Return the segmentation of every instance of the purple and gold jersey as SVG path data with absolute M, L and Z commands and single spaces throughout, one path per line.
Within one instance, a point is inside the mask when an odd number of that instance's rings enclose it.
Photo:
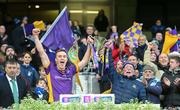
M 72 94 L 72 87 L 73 75 L 75 75 L 76 71 L 76 66 L 72 64 L 66 68 L 64 73 L 63 73 L 60 71 L 58 69 L 55 63 L 51 62 L 49 66 L 47 67 L 46 72 L 48 74 L 47 76 L 49 91 L 49 102 L 58 101 L 59 99 L 59 95 L 62 94 Z

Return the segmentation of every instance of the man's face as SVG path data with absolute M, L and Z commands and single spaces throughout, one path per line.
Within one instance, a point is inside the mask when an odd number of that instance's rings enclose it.
M 138 62 L 136 57 L 135 56 L 131 56 L 128 58 L 128 62 L 129 61 L 135 66 L 137 66 Z
M 56 63 L 60 68 L 64 68 L 65 69 L 66 64 L 68 60 L 68 56 L 67 56 L 66 52 L 62 51 L 56 53 L 56 58 L 55 59 Z
M 94 32 L 94 31 L 93 27 L 89 27 L 91 26 L 87 27 L 86 32 L 88 35 L 92 35 Z
M 9 47 L 6 51 L 6 56 L 10 57 L 15 55 L 15 53 L 14 49 L 10 48 Z
M 156 33 L 156 40 L 161 41 L 162 41 L 163 38 L 162 33 Z
M 124 68 L 123 67 L 123 72 L 124 76 L 130 77 L 134 75 L 135 75 L 135 71 L 133 66 L 130 64 L 126 64 Z
M 156 23 L 156 25 L 160 26 L 161 25 L 161 21 L 159 20 L 157 20 Z
M 7 64 L 5 67 L 5 71 L 8 76 L 14 79 L 16 75 L 17 71 L 17 64 L 15 63 L 13 64 Z
M 175 59 L 170 59 L 169 66 L 170 64 L 170 69 L 174 69 L 180 66 L 180 62 L 179 64 Z
M 146 43 L 144 42 L 146 41 L 144 37 L 140 37 L 138 40 L 138 43 L 140 46 Z
M 168 56 L 165 54 L 160 54 L 159 57 L 159 63 L 164 66 L 167 66 L 169 62 Z
M 154 72 L 151 70 L 145 70 L 143 73 L 144 78 L 147 80 L 154 77 Z

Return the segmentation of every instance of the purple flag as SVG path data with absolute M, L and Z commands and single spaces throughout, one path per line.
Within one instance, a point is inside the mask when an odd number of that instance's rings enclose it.
M 26 24 L 25 27 L 26 36 L 32 35 L 32 30 L 34 29 L 34 25 L 32 24 Z
M 67 7 L 65 7 L 58 16 L 55 20 L 50 28 L 45 34 L 42 38 L 41 41 L 46 47 L 50 49 L 55 51 L 56 50 L 60 48 L 64 48 L 68 53 L 68 51 L 73 44 L 73 43 L 75 39 L 74 39 L 72 31 L 68 20 L 69 20 L 68 18 Z

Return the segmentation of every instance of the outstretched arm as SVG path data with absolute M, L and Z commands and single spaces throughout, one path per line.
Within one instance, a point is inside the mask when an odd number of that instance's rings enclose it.
M 42 63 L 45 68 L 47 68 L 50 63 L 50 61 L 41 43 L 39 39 L 39 36 L 40 30 L 36 28 L 34 29 L 33 29 L 32 33 L 34 38 L 36 47 L 39 53 L 41 60 Z
M 88 41 L 87 39 L 88 44 L 86 52 L 83 58 L 78 64 L 79 70 L 80 70 L 84 69 L 82 68 L 86 66 L 90 58 L 91 50 L 91 46 L 90 45 L 92 44 L 93 40 L 92 38 L 88 37 Z

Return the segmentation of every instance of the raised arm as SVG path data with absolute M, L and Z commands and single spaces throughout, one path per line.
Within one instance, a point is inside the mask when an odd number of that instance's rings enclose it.
M 91 45 L 93 41 L 93 39 L 89 37 L 88 36 L 88 41 L 87 39 L 88 44 L 86 52 L 83 58 L 78 64 L 79 69 L 82 70 L 84 66 L 85 67 L 86 66 L 90 58 L 91 50 L 90 44 Z
M 34 38 L 36 47 L 39 53 L 41 60 L 42 63 L 45 68 L 47 68 L 50 63 L 50 61 L 41 43 L 39 39 L 39 36 L 40 30 L 36 28 L 34 29 L 33 29 L 32 33 Z

